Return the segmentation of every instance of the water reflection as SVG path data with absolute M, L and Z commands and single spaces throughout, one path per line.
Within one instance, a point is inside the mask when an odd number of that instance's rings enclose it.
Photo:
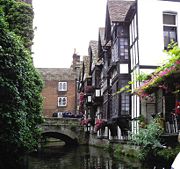
M 110 154 L 102 149 L 93 147 L 83 146 L 76 147 L 64 146 L 54 146 L 43 148 L 38 152 L 34 153 L 28 156 L 26 156 L 22 158 L 19 154 L 11 156 L 9 153 L 7 157 L 2 154 L 0 156 L 0 169 L 168 169 L 171 167 L 166 165 L 166 162 L 161 163 L 163 164 L 158 163 L 158 165 L 154 164 L 152 164 L 153 161 L 150 162 L 150 164 L 142 165 L 138 160 L 127 157 L 121 157 L 121 155 L 119 160 L 115 159 L 112 154 Z
M 144 169 L 139 163 L 135 162 L 132 161 L 132 165 L 128 160 L 128 162 L 123 160 L 118 161 L 113 158 L 110 154 L 106 152 L 102 149 L 100 149 L 92 147 L 81 146 L 81 147 L 74 148 L 70 147 L 58 147 L 45 148 L 43 149 L 37 154 L 29 157 L 28 168 L 26 169 L 136 169 L 140 168 L 138 169 Z

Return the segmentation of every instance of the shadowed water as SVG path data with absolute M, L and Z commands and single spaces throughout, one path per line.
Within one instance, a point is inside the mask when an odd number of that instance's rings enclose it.
M 164 169 L 170 169 L 163 166 L 155 167 L 154 166 L 151 161 L 150 164 L 143 165 L 136 159 L 135 159 L 128 157 L 121 156 L 117 159 L 113 157 L 114 156 L 101 148 L 98 148 L 86 146 L 70 147 L 72 146 L 64 146 L 60 145 L 62 146 L 51 146 L 42 148 L 37 152 L 31 154 L 25 157 L 18 162 L 17 161 L 13 163 L 11 159 L 9 159 L 7 164 L 3 166 L 2 166 L 0 162 L 0 169 Z
M 155 169 L 155 167 L 153 166 L 147 166 L 143 165 L 136 159 L 129 158 L 125 157 L 121 157 L 117 160 L 110 154 L 103 149 L 93 147 L 83 146 L 75 147 L 61 146 L 59 147 L 48 147 L 44 148 L 36 154 L 29 156 L 28 161 L 28 165 L 27 169 L 149 169 L 153 168 Z M 156 168 L 157 169 L 162 169 L 162 167 L 157 167 Z

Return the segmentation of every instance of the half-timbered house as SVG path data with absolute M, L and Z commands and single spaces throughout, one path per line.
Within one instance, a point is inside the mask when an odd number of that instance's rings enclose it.
M 172 41 L 179 42 L 180 38 L 179 26 L 180 20 L 179 14 L 180 8 L 180 2 L 176 0 L 107 0 L 105 23 L 105 28 L 100 28 L 97 46 L 97 52 L 93 54 L 93 44 L 89 45 L 89 50 L 90 62 L 89 73 L 91 84 L 93 87 L 93 92 L 91 96 L 98 94 L 99 96 L 103 96 L 102 102 L 98 102 L 94 96 L 94 104 L 93 101 L 93 96 L 91 106 L 96 109 L 91 111 L 95 118 L 100 119 L 105 119 L 108 130 L 108 137 L 111 141 L 113 139 L 123 140 L 128 138 L 128 132 L 137 133 L 139 129 L 139 124 L 136 118 L 141 115 L 145 116 L 147 122 L 151 122 L 152 115 L 164 111 L 162 112 L 170 111 L 167 105 L 174 105 L 175 101 L 171 101 L 171 97 L 159 91 L 158 96 L 165 99 L 156 99 L 156 101 L 144 101 L 137 95 L 132 94 L 140 87 L 141 83 L 140 79 L 136 78 L 146 73 L 147 74 L 153 73 L 163 62 L 168 56 L 162 50 L 168 50 L 168 44 Z M 103 136 L 104 132 L 99 132 L 98 134 Z M 176 81 L 178 81 L 178 76 L 176 72 Z M 172 130 L 172 127 L 167 127 L 167 129 Z M 129 92 L 129 85 L 132 93 Z M 131 80 L 131 85 L 128 84 Z
M 125 90 L 121 90 L 127 85 L 130 80 L 130 64 L 129 41 L 129 20 L 126 20 L 126 16 L 131 7 L 134 3 L 134 1 L 108 1 L 107 4 L 106 14 L 105 31 L 105 39 L 106 43 L 111 43 L 111 48 L 110 59 L 107 73 L 109 78 L 110 84 L 110 92 L 109 90 L 110 98 L 110 102 L 109 100 L 110 108 L 109 115 L 108 124 L 110 131 L 109 135 L 119 139 L 127 137 L 128 130 L 130 129 L 129 123 L 130 115 L 130 95 Z

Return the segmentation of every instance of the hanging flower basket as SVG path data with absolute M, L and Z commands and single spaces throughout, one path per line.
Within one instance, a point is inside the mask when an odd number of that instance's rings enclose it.
M 81 121 L 80 124 L 84 126 L 89 125 L 87 124 L 91 123 L 91 119 L 85 119 Z
M 104 127 L 105 127 L 106 123 L 106 121 L 101 119 L 97 119 L 95 125 L 95 130 L 96 132 L 100 129 Z
M 172 58 L 170 58 L 168 62 L 156 70 L 155 72 L 151 74 L 149 79 L 143 81 L 142 85 L 133 92 L 142 98 L 147 97 L 158 89 L 161 88 L 165 90 L 169 90 L 168 89 L 167 81 L 173 79 L 173 74 L 175 74 L 180 71 L 180 48 L 178 54 L 179 55 L 173 55 Z
M 79 99 L 81 103 L 82 102 L 84 101 L 84 93 L 82 91 L 79 95 Z

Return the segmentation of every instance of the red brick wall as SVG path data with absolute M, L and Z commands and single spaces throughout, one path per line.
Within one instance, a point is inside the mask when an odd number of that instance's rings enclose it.
M 68 88 L 67 92 L 62 92 L 58 91 L 58 82 L 60 81 L 54 80 L 46 80 L 45 82 L 45 86 L 42 92 L 43 98 L 44 96 L 43 112 L 44 116 L 48 117 L 52 117 L 52 114 L 55 112 L 66 112 L 64 111 L 73 112 L 74 114 L 75 110 L 75 89 L 76 85 L 75 84 L 75 80 L 68 80 L 67 82 Z M 65 107 L 58 107 L 58 97 L 62 97 L 60 96 L 67 96 L 67 106 Z

